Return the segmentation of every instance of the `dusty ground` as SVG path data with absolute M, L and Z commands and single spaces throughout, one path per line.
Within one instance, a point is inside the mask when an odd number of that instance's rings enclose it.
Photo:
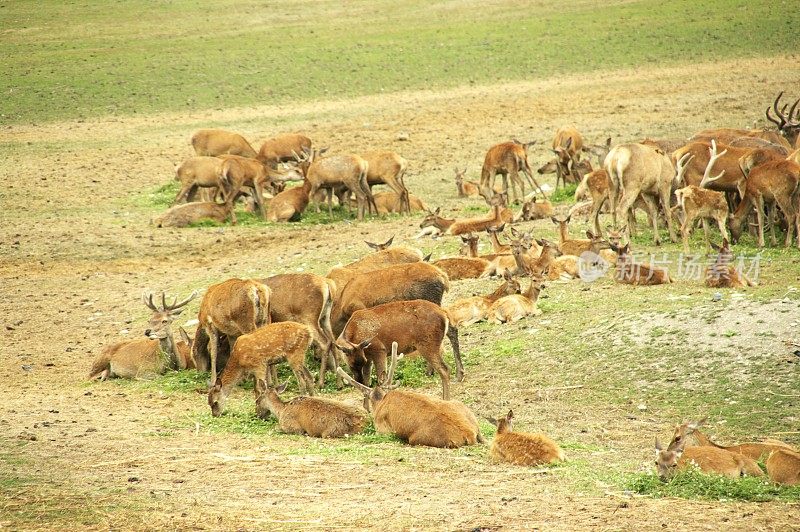
M 539 473 L 487 463 L 485 453 L 406 448 L 385 442 L 368 449 L 347 449 L 301 438 L 234 434 L 195 424 L 197 413 L 207 409 L 204 395 L 83 382 L 92 358 L 104 343 L 140 334 L 146 310 L 138 300 L 144 288 L 185 292 L 231 276 L 257 276 L 299 269 L 321 273 L 362 253 L 361 239 L 381 240 L 393 234 L 406 243 L 416 230 L 418 219 L 294 227 L 153 230 L 143 194 L 170 180 L 174 164 L 191 154 L 187 139 L 199 126 L 231 127 L 258 141 L 280 131 L 306 131 L 318 143 L 345 152 L 387 147 L 400 151 L 412 164 L 406 183 L 431 205 L 456 206 L 451 167 L 467 165 L 474 179 L 487 146 L 510 136 L 547 143 L 557 125 L 575 123 L 590 141 L 684 136 L 709 124 L 749 127 L 761 104 L 781 89 L 798 86 L 797 57 L 663 69 L 654 68 L 437 92 L 406 93 L 278 108 L 264 107 L 3 128 L 2 132 L 0 261 L 0 315 L 2 322 L 0 453 L 0 477 L 7 499 L 0 502 L 0 527 L 62 528 L 76 521 L 95 528 L 391 528 L 473 529 L 477 528 L 622 529 L 800 529 L 799 503 L 717 503 L 632 498 L 599 481 L 580 482 L 580 469 Z M 571 454 L 583 463 L 605 463 L 615 470 L 649 468 L 652 434 L 665 434 L 673 420 L 656 414 L 631 421 L 628 408 L 606 409 L 568 397 L 576 392 L 540 393 L 547 379 L 501 365 L 502 383 L 494 378 L 493 362 L 474 361 L 467 380 L 454 393 L 481 414 L 497 414 L 511 404 L 528 427 L 574 443 Z M 796 331 L 797 307 L 794 303 L 787 326 L 776 327 L 774 345 L 752 345 L 767 355 Z M 467 349 L 486 350 L 500 334 L 485 327 L 466 336 Z M 494 282 L 456 286 L 452 295 L 489 289 Z M 704 321 L 677 320 L 682 340 Z M 788 431 L 797 430 L 797 402 L 787 406 Z M 797 365 L 784 372 L 782 381 L 797 390 Z M 453 250 L 453 242 L 424 243 L 425 251 Z M 545 161 L 545 148 L 532 149 L 532 164 Z M 721 350 L 720 337 L 707 337 L 708 347 Z M 574 377 L 591 388 L 591 374 Z M 410 134 L 407 142 L 394 141 L 400 131 Z M 533 226 L 553 233 L 549 222 Z M 783 279 L 798 282 L 796 269 Z

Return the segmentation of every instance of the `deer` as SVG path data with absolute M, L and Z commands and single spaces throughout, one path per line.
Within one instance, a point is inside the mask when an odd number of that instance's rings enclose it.
M 357 216 L 359 221 L 363 220 L 365 211 L 377 210 L 367 179 L 369 169 L 367 161 L 357 155 L 349 154 L 320 157 L 324 150 L 317 152 L 310 150 L 304 150 L 303 154 L 297 159 L 300 163 L 306 177 L 311 183 L 309 197 L 314 198 L 319 189 L 326 189 L 328 193 L 328 207 L 329 215 L 332 215 L 332 194 L 335 187 L 343 185 L 356 196 L 357 204 Z M 315 201 L 316 211 L 320 212 L 319 203 Z
M 390 151 L 375 151 L 362 154 L 362 158 L 367 161 L 368 165 L 367 182 L 370 188 L 377 184 L 386 184 L 399 197 L 401 205 L 401 212 L 411 213 L 411 208 L 409 192 L 404 183 L 403 178 L 408 165 L 407 161 L 397 153 Z
M 670 158 L 660 151 L 652 147 L 634 143 L 618 145 L 611 150 L 605 160 L 605 168 L 609 178 L 609 197 L 611 201 L 612 219 L 616 227 L 618 217 L 631 219 L 633 215 L 632 210 L 636 201 L 640 195 L 646 204 L 650 215 L 653 228 L 654 243 L 660 246 L 660 236 L 658 230 L 658 208 L 659 204 L 668 214 L 673 181 L 675 172 Z M 677 242 L 671 216 L 665 216 L 671 241 Z M 635 227 L 629 222 L 629 229 L 632 233 Z
M 449 288 L 449 281 L 446 274 L 440 269 L 424 261 L 390 266 L 370 272 L 356 274 L 338 293 L 331 313 L 332 329 L 335 335 L 339 335 L 354 312 L 381 304 L 396 301 L 423 299 L 441 306 L 442 296 Z
M 655 444 L 657 471 L 661 479 L 666 481 L 672 477 L 677 470 L 696 466 L 706 473 L 713 473 L 732 478 L 738 478 L 745 475 L 750 476 L 764 476 L 755 460 L 741 454 L 737 454 L 721 448 L 710 446 L 686 446 L 689 442 L 689 437 L 705 420 L 701 420 L 697 422 L 687 422 L 677 426 L 673 438 L 667 447 L 663 448 L 657 437 Z
M 484 258 L 474 257 L 446 257 L 441 259 L 436 260 L 432 264 L 446 273 L 450 281 L 466 279 L 474 279 L 491 276 L 495 270 L 491 261 Z
M 245 138 L 239 134 L 219 129 L 202 129 L 195 132 L 191 138 L 191 144 L 197 155 L 202 156 L 216 156 L 228 154 L 237 155 L 254 159 L 257 155 L 255 151 Z
M 535 195 L 529 200 L 524 201 L 520 211 L 517 216 L 514 217 L 513 222 L 530 221 L 549 218 L 553 215 L 554 211 L 552 203 L 545 198 L 539 201 Z
M 229 218 L 232 225 L 236 225 L 237 223 L 232 196 L 226 195 L 224 203 L 217 203 L 213 201 L 205 202 L 194 202 L 173 206 L 163 213 L 154 217 L 151 222 L 156 228 L 182 228 L 205 221 L 211 221 L 217 223 L 225 223 Z
M 468 233 L 472 233 L 482 231 L 490 227 L 495 227 L 500 225 L 504 222 L 502 218 L 502 209 L 499 205 L 492 208 L 491 214 L 481 217 L 462 219 L 448 219 L 440 216 L 441 208 L 437 207 L 435 211 L 427 211 L 427 215 L 420 224 L 420 228 L 424 230 L 431 227 L 435 233 L 456 236 Z
M 398 389 L 391 385 L 398 359 L 396 341 L 392 346 L 390 362 L 385 378 L 380 381 L 372 388 L 356 381 L 340 368 L 339 373 L 346 382 L 361 392 L 372 411 L 376 432 L 384 434 L 392 434 L 411 445 L 419 445 L 444 448 L 455 448 L 478 443 L 485 443 L 474 414 L 461 402 L 452 400 L 440 400 L 421 393 Z
M 683 211 L 683 219 L 680 229 L 685 253 L 689 252 L 688 240 L 689 234 L 694 226 L 696 219 L 701 218 L 703 224 L 706 246 L 710 245 L 708 222 L 709 218 L 715 221 L 723 238 L 727 240 L 728 236 L 726 225 L 728 214 L 728 205 L 723 193 L 698 187 L 694 185 L 689 185 L 675 191 L 678 207 Z M 704 173 L 704 180 L 708 179 L 714 164 L 721 155 L 712 154 Z M 692 155 L 687 158 L 683 158 L 677 162 L 679 176 L 685 164 L 691 161 Z
M 503 276 L 505 272 L 511 273 L 516 271 L 517 267 L 517 262 L 512 254 L 503 250 L 510 249 L 509 246 L 500 244 L 497 240 L 500 251 L 499 253 L 495 253 L 479 255 L 477 245 L 478 241 L 478 237 L 469 232 L 467 235 L 461 235 L 463 244 L 460 253 L 469 257 L 484 259 L 490 261 L 489 271 L 489 275 Z M 505 225 L 498 228 L 486 228 L 492 238 L 493 242 L 496 241 L 496 232 L 501 232 Z M 533 248 L 525 252 L 530 258 L 535 256 Z
M 193 347 L 193 357 L 199 371 L 210 371 L 212 387 L 215 383 L 219 372 L 226 366 L 227 360 L 222 359 L 218 360 L 219 343 L 223 336 L 228 340 L 231 356 L 237 338 L 244 334 L 249 333 L 270 322 L 269 299 L 271 290 L 262 283 L 251 279 L 241 279 L 233 278 L 210 286 L 202 299 L 198 317 L 199 322 L 198 329 L 202 328 L 207 341 L 201 341 L 197 334 Z
M 561 462 L 565 460 L 565 454 L 555 441 L 542 434 L 519 432 L 513 432 L 513 425 L 514 415 L 512 409 L 505 416 L 498 419 L 489 418 L 487 419 L 497 427 L 497 431 L 490 448 L 490 458 L 496 462 L 505 462 L 517 465 L 531 466 Z
M 393 191 L 384 191 L 373 194 L 378 215 L 382 215 L 406 212 L 406 207 L 404 206 L 400 196 Z M 427 211 L 429 207 L 418 197 L 409 193 L 407 198 L 408 202 L 408 212 L 414 212 Z
M 718 252 L 718 256 L 714 263 L 709 266 L 705 272 L 705 285 L 712 288 L 735 288 L 751 286 L 755 286 L 755 283 L 742 274 L 735 266 L 731 265 L 733 257 L 729 247 L 729 243 L 727 238 L 723 238 L 721 246 L 711 243 L 712 248 Z
M 775 483 L 790 486 L 796 486 L 800 485 L 800 453 L 786 449 L 775 449 L 769 456 L 766 462 L 767 473 L 771 481 Z
M 653 266 L 645 263 L 636 262 L 634 258 L 630 253 L 630 244 L 628 243 L 620 247 L 616 245 L 609 243 L 611 247 L 617 254 L 617 260 L 616 265 L 617 269 L 615 278 L 618 283 L 636 285 L 651 285 L 668 284 L 673 282 L 667 269 Z
M 589 219 L 592 223 L 595 234 L 602 236 L 602 232 L 599 221 L 599 216 L 609 197 L 609 191 L 610 187 L 608 174 L 604 167 L 586 174 L 576 190 L 575 197 L 575 201 L 579 201 L 580 196 L 586 193 L 591 199 L 591 206 L 589 215 Z M 650 218 L 650 212 L 646 204 L 640 195 L 634 203 L 633 210 L 644 210 Z M 628 224 L 635 223 L 634 211 L 630 211 L 628 218 Z M 649 220 L 649 225 L 652 225 L 652 220 Z M 574 214 L 571 209 L 570 214 Z
M 456 378 L 458 382 L 463 381 L 464 371 L 459 348 L 458 329 L 453 325 L 447 312 L 438 305 L 424 300 L 390 302 L 354 312 L 336 341 L 337 345 L 344 353 L 356 381 L 368 385 L 373 364 L 378 382 L 385 378 L 387 355 L 393 341 L 405 352 L 411 352 L 425 359 L 429 368 L 438 373 L 442 384 L 442 398 L 449 401 L 450 371 L 442 356 L 442 346 L 445 336 L 450 340 L 456 364 Z
M 545 288 L 542 277 L 531 276 L 528 288 L 523 293 L 503 296 L 492 304 L 488 313 L 488 321 L 491 323 L 514 323 L 529 316 L 537 316 L 541 314 L 541 310 L 537 308 L 537 303 L 540 292 Z
M 304 179 L 302 185 L 286 189 L 276 194 L 269 203 L 266 215 L 266 220 L 277 223 L 299 221 L 302 214 L 308 206 L 311 187 L 311 183 L 308 179 Z
M 315 397 L 299 396 L 289 401 L 283 401 L 280 396 L 285 390 L 288 383 L 284 383 L 276 388 L 267 387 L 265 383 L 261 383 L 259 387 L 262 391 L 256 400 L 258 417 L 265 417 L 268 412 L 277 418 L 280 431 L 289 434 L 307 435 L 318 438 L 342 438 L 362 433 L 368 421 L 368 415 L 362 408 L 331 399 Z
M 533 256 L 529 253 L 533 242 L 529 243 L 525 238 L 512 240 L 512 255 L 516 263 L 516 267 L 513 272 L 518 275 L 527 275 L 535 277 L 539 277 L 548 273 L 549 269 L 555 260 L 562 255 L 558 246 L 551 242 L 545 239 L 538 239 L 534 241 L 542 248 L 537 258 Z
M 172 204 L 176 205 L 184 201 L 193 201 L 198 189 L 210 189 L 216 192 L 223 189 L 224 185 L 221 180 L 223 160 L 217 157 L 209 156 L 197 156 L 189 158 L 175 168 L 175 179 L 181 183 L 181 187 Z
M 305 365 L 305 354 L 312 341 L 311 330 L 305 325 L 294 322 L 280 322 L 265 325 L 238 337 L 231 351 L 230 357 L 218 380 L 213 383 L 208 393 L 208 403 L 214 417 L 220 417 L 224 411 L 226 399 L 234 388 L 243 380 L 252 375 L 255 380 L 254 394 L 256 403 L 264 390 L 261 381 L 265 382 L 270 386 L 275 385 L 269 367 L 285 359 L 291 368 L 302 391 L 309 395 L 314 395 L 314 379 Z
M 152 293 L 145 292 L 142 297 L 143 302 L 152 312 L 149 322 L 149 326 L 145 331 L 143 338 L 118 342 L 105 347 L 93 362 L 87 379 L 103 381 L 110 377 L 127 378 L 151 378 L 156 375 L 164 374 L 167 370 L 194 369 L 194 362 L 191 356 L 192 342 L 183 328 L 179 328 L 181 340 L 175 341 L 170 324 L 185 310 L 186 305 L 198 295 L 194 292 L 180 302 L 176 299 L 168 305 L 165 292 L 161 292 L 161 307 L 154 303 Z
M 297 154 L 301 154 L 312 150 L 312 142 L 310 138 L 301 134 L 293 133 L 280 135 L 266 140 L 262 143 L 256 158 L 265 165 L 275 167 L 280 163 L 296 161 Z
M 510 176 L 512 187 L 512 191 L 515 203 L 520 197 L 525 196 L 525 182 L 519 178 L 520 170 L 526 176 L 531 188 L 536 187 L 543 196 L 545 194 L 533 176 L 527 158 L 527 149 L 536 142 L 523 143 L 515 140 L 492 146 L 487 152 L 482 169 L 480 183 L 480 189 L 493 192 L 495 184 L 496 175 L 500 174 L 503 178 L 503 191 L 509 190 L 508 181 Z M 521 189 L 521 196 L 517 195 L 517 184 Z
M 580 182 L 582 175 L 580 177 L 574 169 L 580 158 L 580 153 L 583 147 L 583 139 L 579 132 L 573 127 L 562 127 L 557 131 L 552 143 L 552 150 L 556 157 L 556 188 L 558 188 L 560 182 L 566 184 L 567 176 L 570 176 L 570 182 Z M 587 170 L 591 172 L 591 164 Z
M 729 446 L 722 446 L 714 442 L 706 435 L 698 430 L 694 430 L 690 435 L 688 445 L 704 446 L 720 448 L 737 455 L 742 455 L 755 461 L 768 457 L 771 452 L 778 450 L 787 450 L 791 452 L 796 452 L 796 449 L 786 443 L 776 440 L 766 440 L 762 442 L 752 442 Z M 685 425 L 680 425 L 675 431 L 682 431 Z
M 296 169 L 292 168 L 282 172 L 263 164 L 257 160 L 233 155 L 220 156 L 223 162 L 220 171 L 221 181 L 235 200 L 243 188 L 247 187 L 253 190 L 256 206 L 262 218 L 266 219 L 266 209 L 263 191 L 267 184 L 274 190 L 273 184 L 279 182 L 284 183 L 288 181 L 302 181 L 305 177 Z
M 792 245 L 793 235 L 798 234 L 798 247 L 800 247 L 800 219 L 797 208 L 798 196 L 800 192 L 800 164 L 785 159 L 771 160 L 754 166 L 750 159 L 757 156 L 757 153 L 751 153 L 740 161 L 742 168 L 752 168 L 747 175 L 737 179 L 735 186 L 738 190 L 743 190 L 742 200 L 737 207 L 730 221 L 731 236 L 734 243 L 738 242 L 741 235 L 741 228 L 751 209 L 755 209 L 758 228 L 757 246 L 764 247 L 764 204 L 777 205 L 786 217 L 787 229 L 784 246 L 788 247 Z M 710 184 L 715 184 L 724 177 L 724 171 L 717 176 L 706 180 Z M 772 223 L 770 229 L 772 245 L 776 245 L 774 227 Z
M 595 234 L 590 231 L 586 232 L 588 239 L 574 239 L 570 237 L 568 227 L 571 217 L 569 216 L 563 219 L 551 216 L 551 220 L 554 224 L 559 226 L 559 249 L 563 255 L 570 255 L 578 257 L 583 253 L 589 251 L 598 254 L 600 249 L 607 249 L 607 243 L 603 240 L 601 236 Z
M 304 324 L 310 329 L 315 350 L 320 359 L 319 388 L 323 388 L 325 381 L 325 374 L 328 367 L 334 372 L 338 362 L 334 336 L 331 325 L 331 312 L 336 291 L 336 286 L 333 280 L 310 273 L 291 273 L 275 275 L 258 281 L 270 289 L 269 304 L 270 323 L 290 321 Z
M 520 294 L 520 285 L 518 281 L 514 279 L 510 272 L 506 271 L 503 275 L 504 281 L 491 293 L 485 296 L 475 296 L 459 299 L 445 309 L 456 327 L 471 325 L 480 321 L 487 319 L 490 308 L 494 302 L 507 295 Z
M 683 138 L 654 139 L 646 138 L 640 142 L 640 144 L 647 145 L 660 150 L 666 154 L 670 154 L 687 144 L 687 141 Z
M 459 198 L 470 197 L 478 197 L 480 194 L 480 184 L 473 181 L 463 180 L 467 171 L 467 167 L 462 171 L 456 167 L 454 168 L 455 174 L 455 181 Z
M 422 261 L 423 255 L 419 249 L 403 246 L 390 247 L 394 237 L 383 244 L 366 243 L 377 251 L 349 264 L 332 268 L 326 276 L 336 282 L 337 292 L 341 291 L 351 279 L 358 274 L 365 273 L 396 265 L 413 263 Z
M 712 139 L 708 141 L 693 141 L 672 153 L 673 160 L 678 161 L 687 156 L 687 162 L 682 181 L 684 186 L 693 185 L 723 192 L 738 192 L 739 179 L 744 177 L 739 162 L 740 158 L 752 152 L 753 148 L 743 147 L 732 147 Z M 712 155 L 716 155 L 715 162 L 716 167 L 721 170 L 720 176 L 724 175 L 726 179 L 716 180 L 704 179 L 705 171 Z M 718 148 L 722 148 L 722 152 L 718 152 Z M 681 182 L 676 182 L 677 186 Z

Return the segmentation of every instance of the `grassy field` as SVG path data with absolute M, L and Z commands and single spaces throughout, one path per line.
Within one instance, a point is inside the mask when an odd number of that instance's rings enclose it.
M 582 0 L 570 2 L 500 0 L 495 2 L 460 1 L 433 4 L 417 0 L 399 3 L 386 0 L 338 2 L 227 0 L 200 5 L 194 0 L 108 3 L 100 0 L 89 0 L 79 3 L 45 0 L 38 2 L 5 2 L 0 8 L 0 54 L 4 58 L 0 80 L 0 123 L 26 123 L 96 116 L 224 108 L 354 96 L 410 89 L 433 89 L 465 84 L 542 78 L 550 75 L 637 66 L 674 64 L 791 52 L 798 50 L 800 13 L 786 2 L 767 0 L 650 0 L 601 2 Z

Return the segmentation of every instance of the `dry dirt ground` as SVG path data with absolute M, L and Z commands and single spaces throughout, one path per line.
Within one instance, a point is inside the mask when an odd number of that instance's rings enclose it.
M 259 107 L 2 128 L 0 260 L 1 376 L 0 477 L 7 498 L 0 502 L 0 528 L 66 528 L 77 523 L 93 528 L 299 529 L 303 528 L 470 529 L 482 528 L 607 529 L 800 529 L 799 503 L 722 503 L 630 497 L 595 481 L 583 485 L 558 473 L 489 464 L 485 452 L 456 452 L 380 443 L 364 449 L 344 449 L 304 438 L 221 433 L 195 422 L 197 413 L 208 409 L 203 395 L 84 381 L 91 360 L 104 343 L 141 334 L 146 313 L 138 298 L 144 288 L 186 292 L 232 276 L 250 277 L 301 269 L 320 273 L 363 252 L 361 239 L 380 240 L 394 234 L 406 244 L 417 229 L 418 218 L 308 226 L 211 228 L 157 231 L 147 224 L 152 211 L 142 204 L 143 195 L 171 179 L 174 165 L 191 154 L 188 139 L 194 129 L 211 126 L 234 128 L 257 142 L 280 131 L 304 131 L 318 143 L 342 152 L 388 147 L 400 151 L 412 164 L 406 183 L 431 205 L 456 206 L 451 167 L 466 165 L 475 179 L 487 145 L 511 137 L 548 143 L 555 128 L 565 123 L 575 123 L 590 140 L 685 136 L 710 124 L 749 127 L 757 114 L 750 102 L 767 101 L 781 89 L 800 87 L 796 56 L 769 59 L 569 76 L 541 81 L 461 88 L 444 92 L 401 93 L 283 107 Z M 536 394 L 543 382 L 521 368 L 513 380 L 495 382 L 490 364 L 477 363 L 454 393 L 481 414 L 496 415 L 512 404 L 527 427 L 587 445 L 571 452 L 582 460 L 634 469 L 649 468 L 653 433 L 665 434 L 673 420 L 660 417 L 632 424 L 625 409 L 606 410 L 560 398 L 571 393 Z M 455 244 L 423 242 L 426 251 L 453 250 Z M 465 340 L 469 349 L 488 348 L 474 334 Z M 533 148 L 533 164 L 545 161 L 546 149 Z M 410 135 L 406 143 L 394 140 L 401 131 Z M 345 389 L 341 396 L 357 400 L 357 394 Z M 483 292 L 495 283 L 486 281 L 477 290 Z M 534 226 L 552 232 L 549 222 Z M 797 428 L 797 412 L 787 414 Z M 591 375 L 579 379 L 591 387 Z

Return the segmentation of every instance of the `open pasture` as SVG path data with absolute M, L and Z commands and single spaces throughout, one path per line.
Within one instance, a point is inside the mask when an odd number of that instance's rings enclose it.
M 539 302 L 542 315 L 502 326 L 483 323 L 460 329 L 466 379 L 451 384 L 451 395 L 477 413 L 482 434 L 491 440 L 495 428 L 486 420 L 514 410 L 518 429 L 545 433 L 561 445 L 568 461 L 547 469 L 493 464 L 482 445 L 452 450 L 409 446 L 369 428 L 360 436 L 331 441 L 279 434 L 275 421 L 256 418 L 250 384 L 233 392 L 224 416 L 213 418 L 206 402 L 207 374 L 177 371 L 150 381 L 85 382 L 92 359 L 108 342 L 141 337 L 149 313 L 140 298 L 144 288 L 184 296 L 230 277 L 257 278 L 284 272 L 324 273 L 369 252 L 362 240 L 412 245 L 437 258 L 457 253 L 457 237 L 414 240 L 422 215 L 367 218 L 363 223 L 338 210 L 333 220 L 310 209 L 298 224 L 270 224 L 242 212 L 238 226 L 205 225 L 183 229 L 155 229 L 148 223 L 175 195 L 174 166 L 193 153 L 188 138 L 201 127 L 221 127 L 242 133 L 255 145 L 277 133 L 300 131 L 338 154 L 390 148 L 410 161 L 405 181 L 412 193 L 449 215 L 472 216 L 486 212 L 483 200 L 457 198 L 453 167 L 467 167 L 467 178 L 477 180 L 487 147 L 506 139 L 537 140 L 528 155 L 534 169 L 550 159 L 549 143 L 556 128 L 572 123 L 590 143 L 634 141 L 649 137 L 686 137 L 705 127 L 765 125 L 763 110 L 782 89 L 793 102 L 798 96 L 796 13 L 788 2 L 612 2 L 602 11 L 591 1 L 562 6 L 548 1 L 522 5 L 514 2 L 418 4 L 356 3 L 349 12 L 334 3 L 289 2 L 270 10 L 256 2 L 219 3 L 218 12 L 202 13 L 187 2 L 173 2 L 149 11 L 123 4 L 116 20 L 98 4 L 5 4 L 0 45 L 8 55 L 0 139 L 0 314 L 2 321 L 0 448 L 0 525 L 12 528 L 119 528 L 298 529 L 304 528 L 485 529 L 796 529 L 800 520 L 799 488 L 779 488 L 756 477 L 723 483 L 692 473 L 663 485 L 654 477 L 653 443 L 680 421 L 708 416 L 706 431 L 723 443 L 770 437 L 800 445 L 800 336 L 800 252 L 795 248 L 757 248 L 748 234 L 733 249 L 758 264 L 758 286 L 740 290 L 711 289 L 679 268 L 681 242 L 655 246 L 642 218 L 634 250 L 664 260 L 676 282 L 649 288 L 616 284 L 612 279 L 547 283 Z M 398 383 L 436 396 L 441 385 L 418 360 L 405 360 L 397 368 Z M 443 303 L 493 290 L 499 280 L 453 280 Z M 557 240 L 556 228 L 548 219 L 519 224 L 539 237 Z M 359 404 L 362 396 L 350 388 L 336 389 L 331 376 L 321 394 Z M 351 14 L 374 21 L 357 40 L 345 38 Z M 560 42 L 580 34 L 578 53 L 568 54 Z M 695 231 L 691 251 L 703 257 L 703 234 Z M 564 215 L 573 201 L 562 193 L 555 210 Z M 197 317 L 199 297 L 176 323 Z M 581 219 L 569 229 L 577 237 L 590 226 Z M 219 30 L 208 40 L 192 30 Z M 401 67 L 386 69 L 387 61 L 400 58 Z M 257 12 L 253 26 L 236 27 Z M 444 358 L 453 366 L 448 343 Z

